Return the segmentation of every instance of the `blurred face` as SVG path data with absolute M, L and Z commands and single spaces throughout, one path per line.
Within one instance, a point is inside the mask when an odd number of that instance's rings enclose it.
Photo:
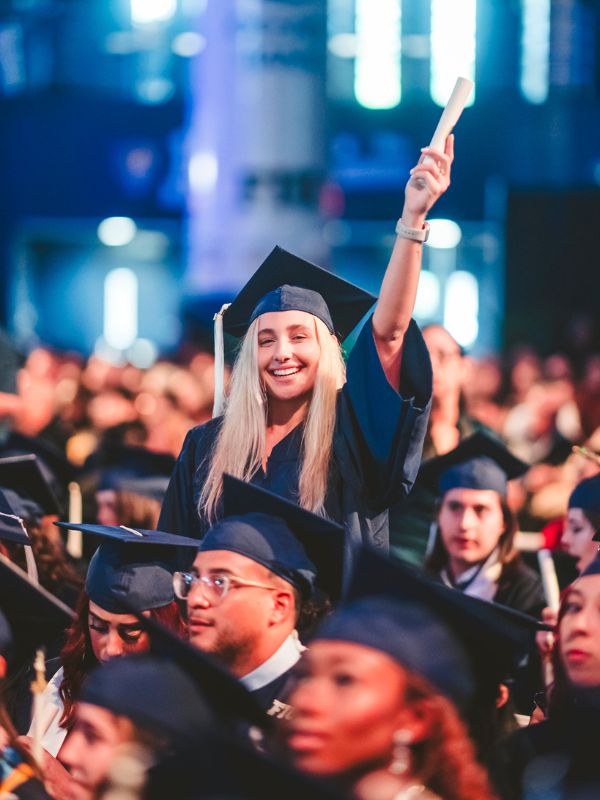
M 118 526 L 120 522 L 117 511 L 117 495 L 116 491 L 107 489 L 96 492 L 97 520 L 100 525 Z
M 311 314 L 301 311 L 268 312 L 259 317 L 258 344 L 258 362 L 261 380 L 269 397 L 274 400 L 285 401 L 307 399 L 312 393 L 317 373 L 320 351 L 315 322 L 315 318 Z
M 69 788 L 69 800 L 89 800 L 96 796 L 95 791 L 106 778 L 113 758 L 118 747 L 125 739 L 124 720 L 105 709 L 86 703 L 77 704 L 75 723 L 60 752 L 60 760 L 70 771 L 74 783 Z
M 448 491 L 443 498 L 438 517 L 441 538 L 452 565 L 456 568 L 466 569 L 488 557 L 497 546 L 505 526 L 500 497 L 497 492 L 490 490 L 480 490 L 456 488 Z
M 423 332 L 424 339 L 430 354 L 432 364 L 434 384 L 434 393 L 437 398 L 448 393 L 456 393 L 460 391 L 462 376 L 462 357 L 459 345 L 442 327 L 432 326 Z
M 211 600 L 210 594 L 199 582 L 193 586 L 187 599 L 189 639 L 200 650 L 211 653 L 236 672 L 243 675 L 247 670 L 243 666 L 256 660 L 261 664 L 262 654 L 270 641 L 271 630 L 277 619 L 277 603 L 279 594 L 292 595 L 291 590 L 279 592 L 259 587 L 236 584 L 235 578 L 256 583 L 271 585 L 271 573 L 265 568 L 245 556 L 227 551 L 198 552 L 191 571 L 193 575 L 215 578 L 226 576 L 230 578 L 231 585 L 226 595 L 221 600 Z
M 595 530 L 581 508 L 570 508 L 567 513 L 561 544 L 563 550 L 577 559 L 577 568 L 581 572 L 588 566 L 595 557 L 598 551 L 598 543 L 593 541 Z
M 318 775 L 335 775 L 359 768 L 363 765 L 388 764 L 392 750 L 392 738 L 395 731 L 402 727 L 407 727 L 402 705 L 405 685 L 405 673 L 390 657 L 373 649 L 354 643 L 322 640 L 314 642 L 298 664 L 296 682 L 288 700 L 294 709 L 293 719 L 286 723 L 286 740 L 294 765 L 304 771 Z
M 88 616 L 88 626 L 91 643 L 94 654 L 99 662 L 105 662 L 112 658 L 138 652 L 146 652 L 149 648 L 149 641 L 148 634 L 142 630 L 136 617 L 132 615 L 109 613 L 90 600 Z
M 561 659 L 570 682 L 577 687 L 592 687 L 600 685 L 600 575 L 591 575 L 579 579 L 573 584 L 564 601 L 564 614 L 559 625 L 559 650 Z

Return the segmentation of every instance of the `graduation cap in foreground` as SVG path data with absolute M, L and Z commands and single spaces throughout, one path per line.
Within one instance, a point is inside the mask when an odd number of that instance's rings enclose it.
M 15 658 L 20 663 L 32 654 L 36 648 L 53 644 L 64 632 L 74 618 L 74 612 L 44 588 L 32 582 L 20 568 L 0 554 L 0 609 L 10 624 L 13 633 Z
M 78 469 L 64 454 L 59 448 L 52 443 L 40 437 L 32 437 L 12 431 L 0 445 L 0 453 L 3 457 L 32 454 L 37 456 L 47 479 L 51 484 L 56 495 L 61 496 L 69 482 L 77 479 Z
M 25 545 L 31 545 L 31 541 L 24 527 L 22 516 L 19 512 L 21 509 L 19 505 L 19 499 L 13 492 L 0 490 L 0 540 L 12 542 Z
M 446 454 L 429 459 L 422 464 L 418 476 L 418 483 L 427 486 L 440 495 L 454 488 L 461 488 L 481 490 L 493 490 L 505 497 L 508 480 L 522 476 L 530 466 L 514 456 L 500 440 L 482 431 L 479 431 L 460 442 L 458 446 Z
M 180 547 L 198 549 L 198 540 L 158 531 L 128 528 L 123 526 L 105 526 L 93 524 L 77 524 L 57 521 L 56 526 L 99 536 L 103 540 L 90 562 L 86 578 L 85 590 L 91 600 L 109 613 L 131 613 L 131 609 L 142 611 L 167 605 L 174 600 L 172 575 L 177 568 L 176 561 Z
M 225 474 L 223 478 L 223 503 L 224 517 L 211 527 L 199 544 L 199 552 L 221 550 L 233 551 L 254 560 L 293 585 L 307 597 L 317 585 L 334 600 L 341 594 L 344 538 L 344 527 L 308 511 L 273 493 Z
M 242 289 L 224 314 L 223 325 L 224 331 L 238 337 L 244 334 L 252 321 L 262 314 L 275 311 L 298 310 L 305 311 L 321 319 L 332 333 L 336 333 L 341 340 L 345 339 L 376 301 L 376 297 L 342 278 L 276 246 Z
M 42 514 L 61 515 L 61 505 L 56 495 L 47 468 L 45 471 L 37 456 L 33 454 L 26 454 L 4 457 L 0 458 L 0 487 L 10 489 L 17 493 L 20 497 L 32 500 L 39 506 Z
M 579 482 L 571 494 L 568 503 L 568 508 L 579 508 L 600 514 L 600 473 L 592 477 L 583 480 Z M 600 534 L 599 530 L 594 538 L 596 541 Z
M 354 571 L 348 591 L 348 600 L 383 596 L 393 598 L 402 605 L 416 603 L 429 610 L 451 630 L 466 652 L 478 687 L 488 686 L 492 692 L 506 678 L 512 676 L 527 654 L 535 648 L 535 633 L 552 627 L 522 613 L 502 605 L 469 596 L 458 590 L 437 582 L 396 559 L 385 558 L 369 550 L 362 550 Z

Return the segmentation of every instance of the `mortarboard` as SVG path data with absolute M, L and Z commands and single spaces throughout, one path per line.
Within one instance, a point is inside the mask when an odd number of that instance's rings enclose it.
M 37 456 L 32 454 L 17 455 L 0 458 L 0 487 L 10 489 L 17 493 L 21 498 L 32 500 L 40 507 L 42 514 L 60 515 L 62 510 L 53 488 L 47 469 L 45 471 Z
M 12 492 L 0 489 L 0 540 L 31 546 L 31 541 L 24 527 L 22 515 L 18 512 L 23 510 L 20 505 L 20 498 Z
M 341 593 L 344 537 L 344 527 L 308 511 L 264 489 L 242 481 L 226 474 L 223 478 L 223 491 L 222 496 L 224 517 L 211 527 L 199 544 L 198 551 L 230 550 L 250 558 L 297 587 L 305 595 L 310 595 L 316 584 L 333 599 L 337 599 Z
M 224 331 L 238 337 L 243 335 L 253 320 L 264 313 L 275 311 L 296 310 L 306 311 L 321 319 L 332 333 L 336 333 L 341 340 L 345 339 L 376 301 L 376 297 L 336 275 L 276 246 L 245 285 L 224 314 L 223 321 Z
M 169 478 L 175 464 L 175 458 L 169 453 L 155 452 L 142 447 L 129 445 L 119 442 L 107 441 L 86 460 L 85 471 L 96 471 L 99 475 L 97 490 L 120 490 L 129 482 L 140 479 L 159 478 Z
M 568 508 L 579 508 L 600 514 L 600 474 L 583 480 L 577 485 L 569 497 Z
M 512 675 L 528 652 L 535 648 L 535 632 L 552 628 L 527 615 L 502 605 L 472 597 L 436 581 L 397 559 L 385 558 L 369 550 L 362 549 L 347 592 L 349 599 L 384 595 L 392 597 L 402 603 L 418 603 L 428 609 L 451 630 L 466 651 L 478 686 L 487 685 L 494 690 L 503 679 Z
M 52 645 L 73 621 L 74 613 L 67 606 L 42 587 L 32 582 L 20 568 L 0 554 L 0 609 L 10 624 L 15 645 L 15 657 L 21 664 L 37 647 Z
M 52 483 L 55 493 L 60 496 L 70 482 L 77 479 L 78 469 L 64 454 L 60 449 L 51 442 L 39 437 L 32 437 L 19 433 L 11 432 L 8 436 L 0 445 L 0 453 L 2 457 L 31 454 L 36 455 L 40 461 L 42 469 L 45 473 L 48 480 Z
M 145 654 L 115 658 L 93 670 L 84 683 L 79 698 L 80 702 L 96 705 L 128 718 L 158 735 L 168 737 L 172 744 L 179 743 L 187 746 L 209 735 L 217 724 L 216 716 L 199 691 L 198 687 L 191 677 L 173 661 Z
M 119 491 L 125 492 L 152 499 L 162 502 L 169 484 L 169 478 L 160 476 L 150 476 L 139 478 L 125 478 L 120 480 L 118 484 Z
M 86 576 L 85 590 L 91 600 L 109 613 L 131 613 L 131 609 L 142 611 L 167 605 L 174 600 L 172 576 L 176 568 L 176 559 L 179 547 L 198 549 L 198 540 L 158 531 L 128 528 L 121 526 L 105 526 L 93 524 L 79 524 L 56 522 L 59 527 L 100 536 L 104 539 L 91 559 Z
M 500 440 L 482 431 L 478 431 L 464 440 L 453 450 L 443 455 L 425 461 L 419 470 L 418 482 L 432 489 L 441 495 L 454 488 L 461 488 L 481 490 L 493 490 L 505 497 L 507 482 L 524 474 L 529 467 L 526 463 L 515 457 Z

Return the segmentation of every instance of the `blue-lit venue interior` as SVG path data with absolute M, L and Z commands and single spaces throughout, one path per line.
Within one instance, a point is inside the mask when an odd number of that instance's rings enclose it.
M 183 340 L 208 338 L 212 316 L 276 243 L 376 291 L 387 262 L 408 173 L 431 134 L 458 74 L 474 79 L 477 88 L 456 129 L 456 156 L 452 188 L 435 209 L 416 309 L 419 322 L 441 321 L 461 345 L 477 355 L 503 351 L 526 340 L 545 353 L 568 347 L 573 328 L 593 325 L 600 294 L 600 224 L 600 5 L 593 0 L 65 0 L 4 0 L 0 7 L 0 244 L 2 279 L 0 322 L 26 351 L 38 343 L 149 365 L 159 354 L 175 352 Z

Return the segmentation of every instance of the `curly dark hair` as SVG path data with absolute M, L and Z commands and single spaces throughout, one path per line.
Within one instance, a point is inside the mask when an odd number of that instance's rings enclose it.
M 68 729 L 72 726 L 74 719 L 74 706 L 85 678 L 98 663 L 93 651 L 88 626 L 89 598 L 86 592 L 82 591 L 77 601 L 74 620 L 67 632 L 66 640 L 60 655 L 63 671 L 63 677 L 59 690 L 64 709 L 60 722 L 61 726 Z M 174 600 L 167 605 L 150 610 L 150 617 L 183 638 L 186 636 L 186 627 L 177 604 Z

